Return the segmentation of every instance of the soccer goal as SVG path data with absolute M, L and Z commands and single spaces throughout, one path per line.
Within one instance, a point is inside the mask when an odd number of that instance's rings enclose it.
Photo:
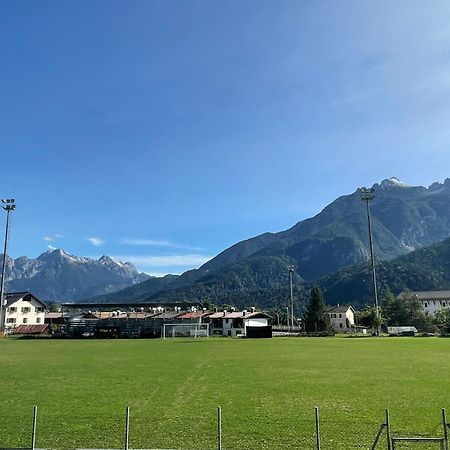
M 164 324 L 163 329 L 163 339 L 169 338 L 180 337 L 194 337 L 192 338 L 204 337 L 209 338 L 209 323 L 194 323 L 182 324 L 178 323 L 176 324 Z

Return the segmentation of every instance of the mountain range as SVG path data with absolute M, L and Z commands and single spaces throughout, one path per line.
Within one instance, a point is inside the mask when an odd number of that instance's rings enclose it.
M 120 264 L 105 256 L 98 261 L 70 256 L 62 251 L 48 252 L 33 260 L 19 258 L 13 263 L 11 289 L 32 289 L 45 300 L 83 300 L 87 302 L 106 303 L 173 300 L 209 300 L 215 303 L 254 304 L 267 305 L 285 301 L 287 281 L 287 265 L 293 265 L 296 294 L 300 299 L 314 283 L 323 287 L 331 301 L 346 301 L 343 297 L 353 285 L 352 301 L 365 302 L 370 296 L 370 289 L 366 294 L 363 285 L 367 285 L 368 234 L 366 206 L 361 200 L 361 189 L 351 194 L 339 197 L 313 217 L 299 222 L 290 229 L 276 233 L 266 233 L 240 242 L 223 251 L 198 269 L 190 270 L 179 276 L 151 277 L 141 274 L 129 263 Z M 401 257 L 413 257 L 414 252 L 450 237 L 450 178 L 443 183 L 435 183 L 428 187 L 410 186 L 393 177 L 372 186 L 375 196 L 370 204 L 375 255 L 380 267 L 380 277 L 384 276 L 383 267 L 390 261 L 394 266 L 385 266 L 393 270 L 400 256 L 400 266 L 408 265 Z M 42 266 L 38 277 L 29 269 L 27 261 L 37 261 L 47 258 L 55 260 L 49 265 Z M 99 265 L 109 271 L 99 270 Z M 347 285 L 346 291 L 340 288 Z M 84 261 L 88 264 L 82 269 Z
M 234 302 L 241 298 L 270 296 L 267 292 L 285 288 L 287 277 L 287 265 L 294 265 L 296 280 L 305 282 L 303 286 L 317 282 L 345 268 L 363 264 L 368 260 L 368 229 L 366 208 L 361 199 L 361 190 L 357 189 L 354 193 L 340 197 L 327 206 L 318 215 L 298 223 L 288 230 L 277 233 L 266 233 L 233 245 L 199 268 L 169 279 L 149 280 L 116 293 L 89 299 L 93 302 L 198 299 L 230 299 L 230 292 L 239 293 L 232 296 Z M 450 178 L 443 183 L 434 183 L 430 187 L 410 186 L 393 177 L 372 186 L 375 196 L 370 205 L 375 256 L 380 261 L 388 261 L 440 241 L 450 236 Z
M 105 255 L 97 260 L 91 258 L 74 256 L 59 249 L 42 253 L 37 259 L 31 259 L 23 256 L 16 259 L 8 258 L 7 265 L 6 289 L 10 291 L 30 291 L 46 302 L 66 300 L 76 301 L 94 295 L 100 295 L 120 290 L 124 288 L 149 279 L 148 275 L 138 272 L 132 264 L 127 262 L 123 263 L 117 262 Z

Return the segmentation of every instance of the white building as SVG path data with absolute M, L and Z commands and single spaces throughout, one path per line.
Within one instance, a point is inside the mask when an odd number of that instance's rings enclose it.
M 443 308 L 450 308 L 450 291 L 448 290 L 446 291 L 432 291 L 414 292 L 410 293 L 417 298 L 421 302 L 424 312 L 431 314 L 433 314 Z M 400 295 L 408 295 L 404 293 Z
M 355 324 L 355 312 L 352 306 L 341 306 L 338 304 L 333 306 L 328 307 L 326 311 L 330 318 L 331 324 L 335 332 L 349 332 Z
M 267 313 L 251 311 L 253 312 L 243 311 L 234 311 L 230 312 L 226 311 L 213 313 L 207 317 L 210 322 L 210 332 L 214 335 L 219 335 L 233 337 L 243 335 L 247 335 L 247 327 L 268 327 L 271 318 Z
M 29 292 L 18 292 L 16 293 L 7 293 L 5 298 L 6 302 L 4 312 L 4 320 L 5 332 L 9 333 L 21 330 L 28 333 L 41 332 L 48 326 L 45 323 L 45 311 L 48 309 L 46 305 Z

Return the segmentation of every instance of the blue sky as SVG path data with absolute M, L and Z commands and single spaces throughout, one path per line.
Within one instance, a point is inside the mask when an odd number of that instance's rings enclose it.
M 62 248 L 72 254 L 97 257 L 106 254 L 135 263 L 138 269 L 152 274 L 177 273 L 199 265 L 231 244 L 266 231 L 280 231 L 318 212 L 336 197 L 395 175 L 407 183 L 427 185 L 450 176 L 450 1 L 395 1 L 169 1 L 43 1 L 23 2 L 3 0 L 0 4 L 0 148 L 2 157 L 1 197 L 15 197 L 19 206 L 13 216 L 9 254 L 35 257 L 49 248 Z

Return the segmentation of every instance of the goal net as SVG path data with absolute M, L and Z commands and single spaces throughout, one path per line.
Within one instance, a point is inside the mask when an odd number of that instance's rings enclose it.
M 190 337 L 194 338 L 203 337 L 209 337 L 209 323 L 197 323 L 181 324 L 164 324 L 163 329 L 163 339 L 169 338 L 180 337 Z

